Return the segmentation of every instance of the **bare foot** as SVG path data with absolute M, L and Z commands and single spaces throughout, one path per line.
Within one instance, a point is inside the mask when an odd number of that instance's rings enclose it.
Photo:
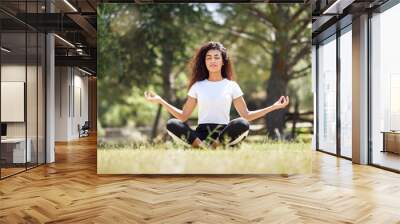
M 196 138 L 192 144 L 193 147 L 196 148 L 206 148 L 205 144 L 198 138 Z
M 213 149 L 216 149 L 220 144 L 221 143 L 217 140 L 216 140 L 211 144 L 213 145 L 211 145 Z

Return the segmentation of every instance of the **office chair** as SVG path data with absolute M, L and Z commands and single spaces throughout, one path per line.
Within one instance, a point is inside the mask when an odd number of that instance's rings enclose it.
M 90 127 L 89 121 L 85 121 L 85 122 L 82 126 L 81 128 L 79 124 L 78 126 L 79 132 L 79 138 L 82 137 L 87 137 L 89 135 L 89 131 Z

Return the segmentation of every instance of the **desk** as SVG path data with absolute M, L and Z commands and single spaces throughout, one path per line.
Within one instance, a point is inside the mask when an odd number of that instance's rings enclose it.
M 31 162 L 31 148 L 32 142 L 30 138 L 27 138 L 27 149 L 25 154 L 25 138 L 4 138 L 6 139 L 1 139 L 1 153 L 2 159 L 4 159 L 9 163 L 20 163 Z
M 390 152 L 400 154 L 400 131 L 384 131 L 380 133 L 383 133 L 383 148 L 382 152 Z

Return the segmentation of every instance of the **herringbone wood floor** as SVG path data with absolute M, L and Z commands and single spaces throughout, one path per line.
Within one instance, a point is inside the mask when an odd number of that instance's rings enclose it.
M 57 144 L 56 151 L 57 163 L 40 167 L 7 179 L 0 181 L 0 223 L 174 223 L 384 223 L 400 223 L 400 175 L 368 166 L 351 165 L 351 162 L 318 152 L 314 154 L 313 174 L 284 176 L 275 175 L 183 176 L 160 176 L 104 175 L 100 176 L 96 174 L 96 139 L 92 137 L 68 144 Z

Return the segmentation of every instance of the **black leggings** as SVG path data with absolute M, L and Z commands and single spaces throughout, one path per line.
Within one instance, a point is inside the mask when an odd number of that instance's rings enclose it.
M 219 140 L 223 144 L 230 145 L 234 145 L 238 143 L 246 137 L 249 131 L 249 122 L 242 118 L 238 118 L 231 121 L 227 124 L 199 124 L 196 130 L 192 130 L 187 124 L 177 119 L 172 119 L 168 120 L 167 125 L 168 134 L 174 138 L 178 138 L 191 145 L 197 137 L 198 138 L 203 141 L 210 143 L 215 140 Z

